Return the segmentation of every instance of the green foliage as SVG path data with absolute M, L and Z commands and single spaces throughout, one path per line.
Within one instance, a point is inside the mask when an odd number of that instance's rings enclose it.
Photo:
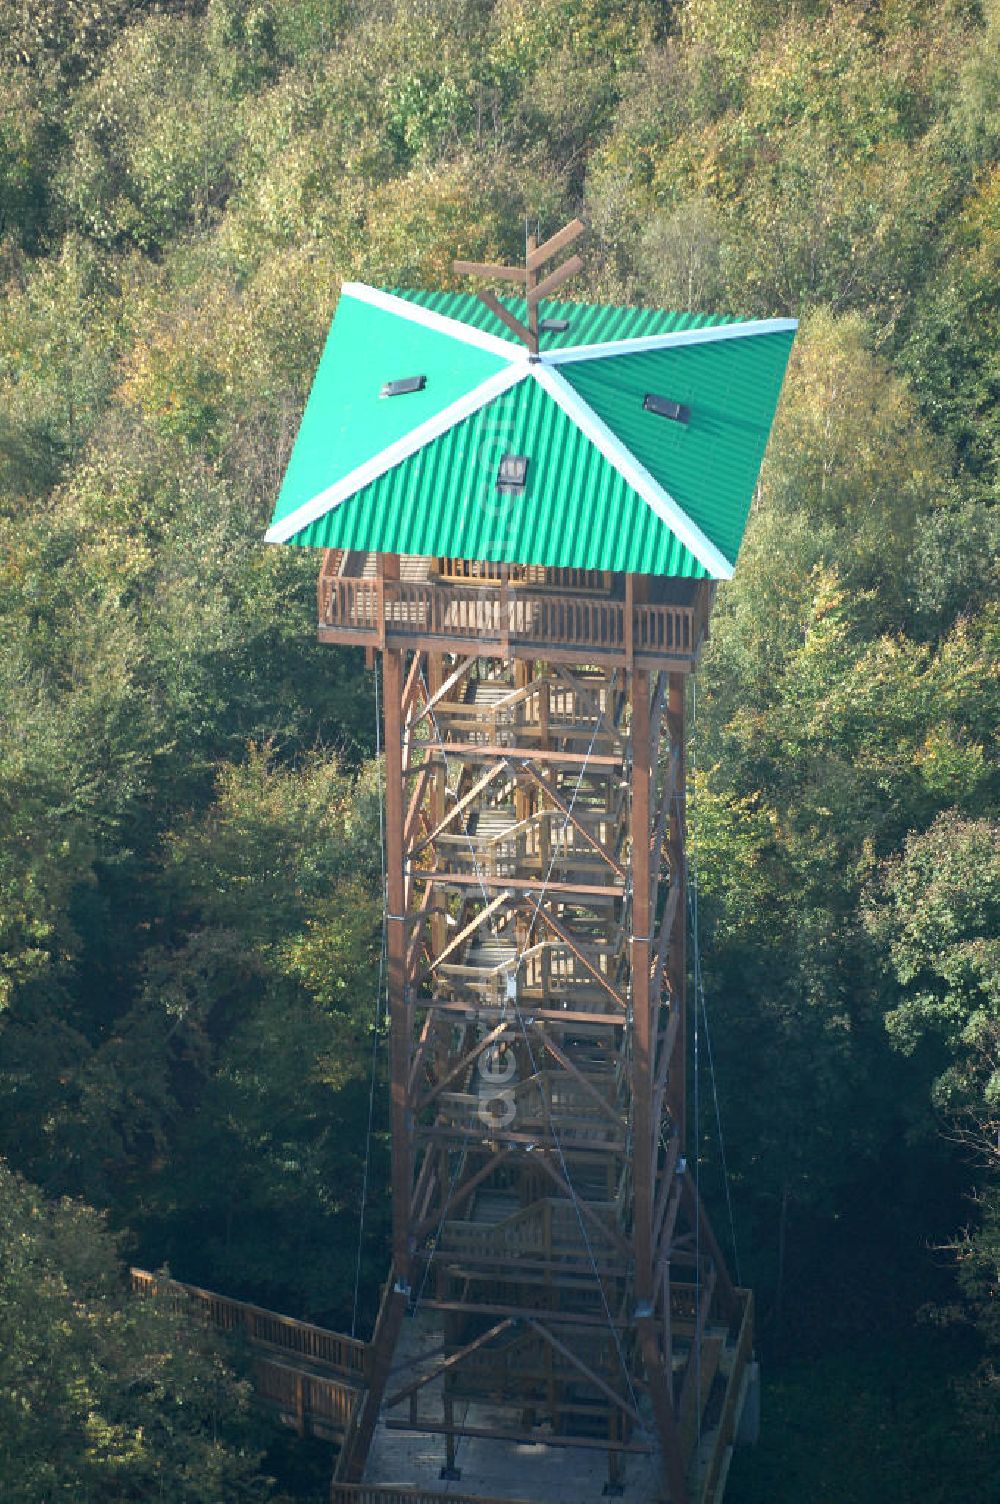
M 995 1153 L 1000 1116 L 1000 825 L 996 821 L 964 819 L 950 811 L 937 819 L 925 832 L 908 838 L 902 853 L 885 863 L 868 918 L 869 926 L 885 946 L 902 991 L 901 1001 L 886 1015 L 886 1025 L 898 1049 L 911 1054 L 926 1037 L 938 1038 L 947 1048 L 951 1063 L 933 1085 L 936 1105 L 978 1140 L 983 1153 Z
M 238 136 L 234 107 L 219 87 L 201 26 L 180 18 L 155 18 L 129 30 L 108 54 L 102 73 L 78 92 L 65 121 L 71 144 L 59 176 L 58 189 L 68 220 L 105 245 L 131 242 L 149 251 L 180 231 L 209 221 L 224 201 L 228 190 L 227 163 Z
M 0 1353 L 0 1434 L 5 1498 L 16 1504 L 43 1504 L 61 1492 L 87 1504 L 161 1497 L 183 1504 L 215 1504 L 219 1498 L 248 1502 L 273 1497 L 268 1481 L 261 1476 L 248 1413 L 249 1385 L 236 1379 L 204 1331 L 193 1331 L 163 1303 L 126 1297 L 115 1246 L 97 1213 L 71 1200 L 49 1205 L 0 1161 L 0 1299 L 4 1339 Z
M 890 1306 L 899 1325 L 942 1290 L 922 1268 L 903 1294 L 867 1276 L 862 1299 L 831 1299 L 818 1272 L 832 1230 L 885 1271 L 970 1222 L 958 1249 L 959 1297 L 984 1346 L 958 1401 L 972 1434 L 986 1444 L 995 1385 L 996 1168 L 986 1151 L 996 1117 L 995 895 L 997 663 L 998 5 L 694 0 L 674 8 L 606 0 L 405 0 L 395 5 L 227 0 L 149 5 L 139 0 L 0 0 L 0 1007 L 0 1150 L 51 1194 L 84 1195 L 137 1240 L 145 1260 L 279 1307 L 344 1322 L 350 1309 L 373 1050 L 379 965 L 379 874 L 371 683 L 354 654 L 314 643 L 315 559 L 260 543 L 342 279 L 449 286 L 453 255 L 520 257 L 526 219 L 544 233 L 581 209 L 592 223 L 581 295 L 750 314 L 799 313 L 803 321 L 736 579 L 720 592 L 698 688 L 691 823 L 707 995 L 739 1219 L 762 1301 L 765 1343 L 801 1357 L 833 1331 L 848 1341 Z M 793 1368 L 776 1398 L 796 1438 L 788 1466 L 730 1487 L 821 1499 L 829 1486 L 807 1374 Z M 126 1413 L 100 1398 L 92 1457 L 121 1473 L 78 1497 L 127 1497 L 142 1453 Z M 363 1298 L 370 1308 L 383 1263 L 385 1135 L 378 1117 Z M 888 1432 L 900 1456 L 918 1429 L 903 1392 Z M 229 1484 L 207 1459 L 201 1489 L 252 1498 L 248 1471 Z M 133 1358 L 100 1342 L 98 1398 Z M 710 1184 L 718 1152 L 706 1122 L 696 1126 Z M 836 1402 L 840 1433 L 861 1434 L 856 1405 Z M 890 1449 L 865 1432 L 870 1479 Z M 935 1137 L 942 1122 L 963 1143 L 952 1159 Z M 109 1296 L 107 1320 L 141 1321 Z M 31 1468 L 27 1432 L 10 1455 Z
M 816 1504 L 905 1504 L 916 1497 L 928 1504 L 948 1504 L 957 1489 L 969 1504 L 989 1504 L 995 1485 L 995 1430 L 976 1425 L 954 1388 L 942 1383 L 942 1373 L 958 1371 L 964 1387 L 974 1365 L 959 1341 L 923 1330 L 917 1336 L 880 1343 L 866 1335 L 848 1351 L 781 1367 L 766 1383 L 766 1418 L 757 1448 L 737 1448 L 725 1495 L 730 1504 L 769 1504 L 777 1498 L 808 1498 Z

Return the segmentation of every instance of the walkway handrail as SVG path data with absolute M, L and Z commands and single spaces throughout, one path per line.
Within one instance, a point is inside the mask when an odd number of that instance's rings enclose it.
M 279 1350 L 358 1381 L 364 1378 L 367 1344 L 340 1333 L 224 1296 L 201 1287 L 157 1276 L 146 1270 L 131 1268 L 130 1273 L 132 1290 L 140 1294 L 167 1293 L 177 1309 L 196 1310 L 209 1324 L 222 1331 L 242 1334 L 250 1344 Z

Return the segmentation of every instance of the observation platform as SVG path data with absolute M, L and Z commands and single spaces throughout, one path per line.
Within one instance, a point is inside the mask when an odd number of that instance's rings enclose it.
M 483 561 L 415 555 L 390 555 L 326 549 L 317 585 L 318 640 L 367 648 L 404 647 L 454 653 L 480 652 L 509 659 L 530 659 L 687 673 L 694 670 L 707 634 L 714 589 L 711 581 L 620 574 L 607 571 L 498 564 Z

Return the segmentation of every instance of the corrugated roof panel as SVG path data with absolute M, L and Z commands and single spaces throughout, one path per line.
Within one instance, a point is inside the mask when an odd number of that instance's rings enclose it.
M 312 387 L 272 520 L 278 522 L 471 390 L 506 365 L 503 354 L 493 354 L 349 295 L 342 296 Z M 385 382 L 417 375 L 427 378 L 422 390 L 395 397 L 380 397 Z
M 708 573 L 535 381 L 528 378 L 303 529 L 289 541 L 310 546 L 435 555 L 702 578 Z M 529 456 L 529 468 L 524 492 L 504 495 L 495 490 L 499 460 L 506 451 Z
M 689 328 L 712 327 L 737 322 L 735 318 L 700 313 L 669 311 L 546 299 L 540 306 L 540 318 L 567 318 L 570 327 L 564 332 L 540 332 L 539 347 L 542 351 L 653 334 L 668 333 Z M 520 342 L 475 295 L 466 293 L 402 289 L 391 289 L 400 297 L 503 338 L 518 347 Z M 523 298 L 500 296 L 499 301 L 524 323 L 527 316 L 527 305 Z
M 795 333 L 780 331 L 665 350 L 568 363 L 558 370 L 731 562 L 735 562 Z M 690 408 L 690 420 L 683 424 L 643 410 L 643 398 L 648 393 L 664 396 Z

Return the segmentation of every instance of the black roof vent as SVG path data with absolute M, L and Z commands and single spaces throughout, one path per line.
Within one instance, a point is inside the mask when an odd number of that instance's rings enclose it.
M 389 397 L 406 394 L 422 390 L 426 384 L 426 376 L 422 375 L 393 380 L 386 383 L 382 388 L 380 393 L 380 397 Z
M 507 494 L 523 492 L 526 484 L 526 478 L 529 461 L 528 457 L 507 452 L 501 457 L 496 484 L 498 492 Z
M 559 333 L 565 332 L 570 328 L 570 323 L 569 319 L 563 318 L 544 318 L 540 321 L 539 328 L 540 332 Z
M 684 405 L 660 395 L 646 393 L 643 403 L 644 410 L 665 418 L 685 424 L 689 423 L 690 415 L 690 408 Z

